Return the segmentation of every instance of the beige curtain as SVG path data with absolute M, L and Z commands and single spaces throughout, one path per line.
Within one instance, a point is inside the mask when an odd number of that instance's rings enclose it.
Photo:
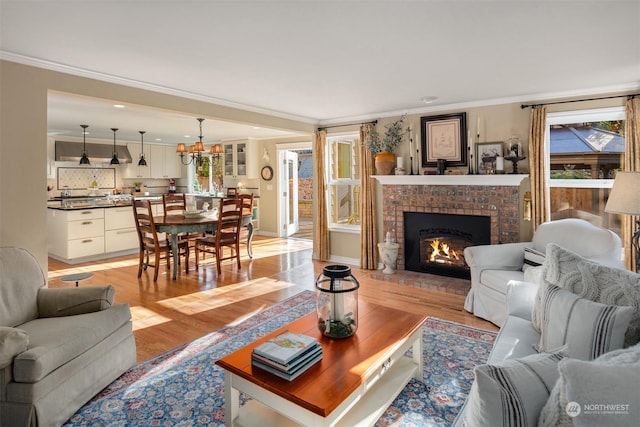
M 550 216 L 549 195 L 547 187 L 546 189 L 547 177 L 545 150 L 546 110 L 545 106 L 536 106 L 531 109 L 529 140 L 529 157 L 530 179 L 532 199 L 532 230 L 535 231 L 539 225 L 549 220 Z
M 370 176 L 374 174 L 374 155 L 366 147 L 364 142 L 368 139 L 373 128 L 373 124 L 365 124 L 360 127 L 360 148 L 361 160 L 360 164 L 361 194 L 361 221 L 360 268 L 372 270 L 377 269 L 377 230 L 376 211 L 375 188 L 374 179 Z
M 315 137 L 313 151 L 315 155 L 314 172 L 316 179 L 315 197 L 316 203 L 316 220 L 314 230 L 314 238 L 313 242 L 314 255 L 314 259 L 325 261 L 329 259 L 330 253 L 330 242 L 328 229 L 327 206 L 327 186 L 325 166 L 326 158 L 326 130 L 317 130 Z
M 635 97 L 627 100 L 625 111 L 625 148 L 624 171 L 640 171 L 640 98 Z M 624 250 L 625 265 L 627 269 L 635 271 L 637 253 L 636 255 L 631 243 L 632 235 L 636 230 L 636 221 L 640 218 L 636 216 L 626 215 L 622 215 L 622 234 Z

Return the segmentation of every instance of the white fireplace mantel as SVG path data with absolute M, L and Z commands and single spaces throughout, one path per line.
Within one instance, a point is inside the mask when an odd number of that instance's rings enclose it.
M 448 185 L 471 186 L 519 186 L 523 180 L 529 176 L 528 174 L 496 174 L 492 175 L 373 175 L 373 177 L 383 185 Z

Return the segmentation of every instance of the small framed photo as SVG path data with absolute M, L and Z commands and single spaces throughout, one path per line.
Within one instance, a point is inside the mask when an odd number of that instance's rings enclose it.
M 459 113 L 421 117 L 422 159 L 422 167 L 436 166 L 439 160 L 445 160 L 448 166 L 467 166 L 467 145 L 466 112 Z
M 237 196 L 237 188 L 233 187 L 231 187 L 227 189 L 227 197 L 233 197 Z
M 496 173 L 496 159 L 498 156 L 503 157 L 503 142 L 487 142 L 483 143 L 476 143 L 476 170 L 478 174 L 492 174 Z

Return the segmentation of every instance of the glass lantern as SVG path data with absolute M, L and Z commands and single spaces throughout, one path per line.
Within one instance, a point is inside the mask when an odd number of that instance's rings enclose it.
M 354 335 L 357 329 L 358 315 L 358 292 L 359 284 L 355 277 L 351 275 L 351 268 L 344 265 L 331 265 L 323 267 L 323 272 L 316 280 L 316 294 L 318 325 L 319 329 L 323 335 L 333 338 L 344 338 Z

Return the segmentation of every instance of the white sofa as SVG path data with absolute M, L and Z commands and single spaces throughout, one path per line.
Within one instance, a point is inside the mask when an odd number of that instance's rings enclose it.
M 497 245 L 483 245 L 467 247 L 464 251 L 465 261 L 470 266 L 471 280 L 471 289 L 466 298 L 464 309 L 499 326 L 503 325 L 506 315 L 506 299 L 507 285 L 510 280 L 523 281 L 537 281 L 531 273 L 536 270 L 527 271 L 527 278 L 523 269 L 525 261 L 525 248 L 531 248 L 543 256 L 548 243 L 555 243 L 588 259 L 618 268 L 624 268 L 621 259 L 621 239 L 610 230 L 598 227 L 584 220 L 573 218 L 544 223 L 539 226 L 530 242 L 512 243 Z
M 640 381 L 640 275 L 594 262 L 550 243 L 538 282 L 509 281 L 505 299 L 506 315 L 486 364 L 474 369 L 475 380 L 468 398 L 453 424 L 454 427 L 534 425 L 549 427 L 580 425 L 633 425 L 640 417 L 640 396 L 636 390 Z M 625 405 L 619 414 L 594 413 L 568 414 L 569 402 Z M 607 347 L 599 347 L 598 342 L 607 342 Z M 581 424 L 576 424 L 571 420 L 577 416 Z M 603 314 L 613 312 L 613 316 L 605 318 Z

